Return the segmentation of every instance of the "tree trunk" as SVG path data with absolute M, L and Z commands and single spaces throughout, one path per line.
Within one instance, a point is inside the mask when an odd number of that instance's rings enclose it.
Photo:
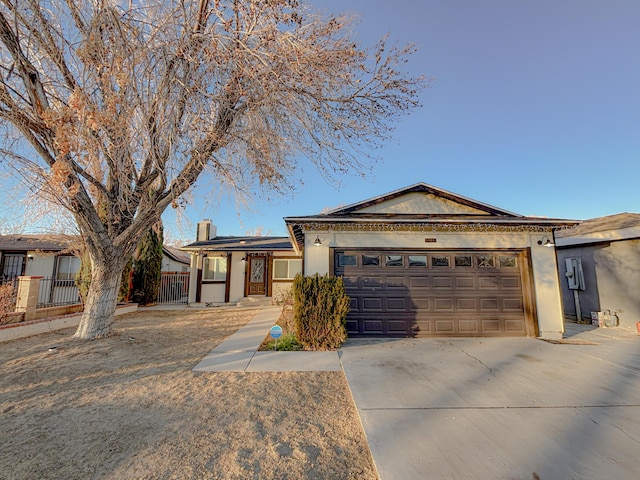
M 86 300 L 83 314 L 79 325 L 74 337 L 78 339 L 89 340 L 108 336 L 114 317 L 117 304 L 122 272 L 124 267 L 119 261 L 103 262 L 94 262 L 89 290 Z

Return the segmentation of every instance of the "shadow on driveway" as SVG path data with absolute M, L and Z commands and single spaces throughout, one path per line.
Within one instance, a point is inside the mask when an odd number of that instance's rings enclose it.
M 571 337 L 584 339 L 588 344 L 555 344 L 531 338 L 350 339 L 341 351 L 341 360 L 381 479 L 552 479 L 637 478 L 637 466 L 640 460 L 640 337 L 627 332 L 605 332 L 592 328 L 574 332 Z

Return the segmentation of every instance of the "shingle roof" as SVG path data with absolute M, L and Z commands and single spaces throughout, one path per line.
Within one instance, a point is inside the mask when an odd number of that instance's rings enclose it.
M 163 248 L 164 253 L 169 257 L 175 261 L 186 264 L 190 264 L 190 260 L 189 256 L 182 252 L 179 248 L 165 245 Z
M 213 251 L 283 251 L 294 250 L 288 237 L 263 237 L 247 236 L 243 237 L 225 236 L 220 236 L 211 240 L 195 242 L 180 248 L 184 251 L 204 250 Z
M 564 238 L 599 232 L 605 232 L 614 230 L 618 230 L 636 227 L 640 227 L 640 214 L 624 212 L 623 213 L 600 217 L 583 221 L 583 222 L 569 229 L 561 230 L 556 233 L 556 236 Z
M 15 235 L 0 235 L 0 251 L 27 251 L 31 250 L 54 251 L 61 251 L 67 249 L 78 240 L 76 236 L 56 235 L 47 235 L 19 234 Z

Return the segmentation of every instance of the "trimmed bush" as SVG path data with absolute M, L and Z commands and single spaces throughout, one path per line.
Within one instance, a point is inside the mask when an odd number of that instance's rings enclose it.
M 340 347 L 347 337 L 346 326 L 346 317 L 350 308 L 350 298 L 346 295 L 341 277 L 332 277 L 316 275 L 312 276 L 303 276 L 299 274 L 295 278 L 293 284 L 294 310 L 294 320 L 297 341 L 307 350 L 330 350 Z

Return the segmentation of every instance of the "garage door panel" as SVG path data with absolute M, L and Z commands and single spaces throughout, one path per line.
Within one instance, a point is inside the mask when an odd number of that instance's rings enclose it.
M 474 320 L 458 320 L 458 329 L 459 333 L 468 335 L 472 335 L 481 333 L 479 328 L 478 321 Z
M 499 320 L 495 319 L 485 319 L 481 320 L 481 325 L 482 331 L 487 332 L 500 332 L 501 327 L 501 323 Z
M 453 280 L 450 276 L 434 276 L 433 279 L 433 288 L 436 289 L 450 289 L 452 288 Z
M 521 298 L 506 298 L 504 299 L 503 300 L 503 310 L 508 311 L 523 311 L 523 303 Z
M 345 277 L 345 288 L 351 299 L 351 309 L 347 323 L 349 334 L 384 335 L 503 336 L 527 335 L 521 268 L 523 264 L 518 253 L 501 251 L 477 252 L 458 252 L 434 251 L 416 252 L 359 250 L 354 249 L 336 253 L 334 274 Z M 377 263 L 370 260 L 365 264 L 364 256 L 381 259 Z M 351 259 L 339 266 L 339 258 Z
M 406 289 L 406 281 L 404 276 L 387 276 L 385 282 L 386 288 L 391 289 Z
M 376 320 L 366 319 L 363 323 L 364 327 L 363 332 L 365 334 L 378 334 L 387 333 L 383 329 L 383 320 Z
M 392 319 L 387 322 L 388 328 L 388 334 L 407 334 L 411 333 L 411 322 L 407 320 L 394 320 Z
M 481 298 L 479 304 L 480 302 L 480 310 L 481 312 L 490 311 L 497 311 L 498 309 L 498 299 L 496 298 Z
M 430 278 L 426 276 L 410 276 L 409 279 L 409 283 L 408 285 L 411 290 L 415 289 L 428 288 L 429 286 L 428 279 Z
M 475 299 L 471 298 L 458 298 L 456 304 L 458 312 L 459 311 L 464 311 L 466 310 L 473 311 L 477 310 L 476 301 Z
M 476 287 L 475 277 L 467 276 L 463 276 L 465 277 L 456 277 L 456 289 L 475 289 Z
M 383 280 L 381 277 L 370 276 L 362 278 L 362 284 L 363 288 L 380 288 L 384 285 Z
M 526 330 L 524 322 L 522 319 L 508 319 L 504 321 L 505 329 L 508 332 L 514 333 L 515 332 L 525 334 Z
M 346 275 L 342 277 L 343 279 L 343 284 L 345 288 L 350 288 L 352 287 L 357 288 L 358 286 L 358 281 L 359 277 L 357 276 L 352 276 Z
M 408 310 L 407 305 L 409 301 L 409 297 L 387 297 L 387 310 L 392 311 L 397 310 L 404 311 Z
M 412 309 L 415 310 L 424 310 L 428 311 L 430 308 L 430 298 L 411 297 L 411 301 Z
M 478 280 L 478 288 L 481 289 L 490 289 L 494 290 L 498 289 L 499 283 L 499 279 L 495 277 L 488 277 L 484 276 L 486 277 L 479 277 Z
M 350 311 L 354 311 L 352 312 L 358 311 L 361 309 L 360 300 L 362 300 L 358 297 L 353 295 L 350 295 Z
M 433 310 L 435 312 L 440 312 L 444 311 L 451 312 L 454 310 L 453 307 L 454 303 L 452 298 L 435 298 L 433 302 L 434 307 Z
M 383 298 L 379 297 L 363 297 L 362 300 L 362 306 L 361 311 L 382 311 L 383 303 Z
M 435 328 L 434 331 L 437 334 L 449 334 L 456 333 L 455 324 L 454 320 L 436 320 L 434 323 Z
M 511 289 L 519 290 L 521 289 L 521 285 L 520 278 L 514 277 L 502 277 L 501 280 L 501 285 L 502 289 L 508 290 Z

